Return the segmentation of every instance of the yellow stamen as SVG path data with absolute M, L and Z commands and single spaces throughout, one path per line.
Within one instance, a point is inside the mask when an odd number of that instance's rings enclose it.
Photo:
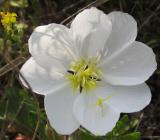
M 88 60 L 82 59 L 78 61 L 72 63 L 69 70 L 68 69 L 68 74 L 66 76 L 69 81 L 71 85 L 74 90 L 79 90 L 81 93 L 83 89 L 84 90 L 86 91 L 86 92 L 91 89 L 95 88 L 100 80 L 101 74 L 101 70 L 97 67 L 97 63 L 96 59 L 90 59 Z

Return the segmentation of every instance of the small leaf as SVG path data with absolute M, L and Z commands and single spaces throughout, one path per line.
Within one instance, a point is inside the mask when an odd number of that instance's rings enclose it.
M 140 132 L 132 132 L 134 133 L 127 134 L 118 138 L 117 140 L 140 140 Z
M 119 134 L 122 134 L 126 132 L 129 128 L 127 126 L 129 125 L 127 125 L 129 120 L 128 117 L 128 115 L 124 115 L 117 123 L 115 128 L 114 129 L 115 132 Z
M 82 132 L 81 130 L 80 136 L 80 140 L 101 140 L 103 139 L 97 136 L 95 136 L 84 130 Z

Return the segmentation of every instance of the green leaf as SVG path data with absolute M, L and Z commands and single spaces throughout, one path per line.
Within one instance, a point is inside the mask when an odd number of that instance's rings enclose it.
M 108 133 L 106 137 L 107 139 L 108 140 L 114 140 L 112 139 L 117 140 L 138 140 L 139 137 L 140 139 L 140 133 L 138 132 L 133 132 L 134 128 L 137 126 L 138 122 L 138 120 L 136 119 L 129 120 L 128 116 L 126 115 L 124 115 L 117 123 L 115 127 L 112 131 Z M 128 138 L 129 137 L 131 138 Z
M 38 120 L 38 116 L 40 117 L 38 131 L 37 133 L 39 134 L 38 137 L 39 137 L 43 140 L 47 140 L 45 133 L 46 120 L 47 120 L 45 115 L 42 111 L 38 113 L 37 112 L 38 107 L 33 98 L 26 90 L 20 89 L 16 87 L 10 87 L 5 91 L 5 95 L 6 95 L 5 99 L 0 102 L 0 129 L 3 124 L 5 124 L 2 122 L 8 122 L 6 123 L 10 125 L 10 123 L 13 122 L 11 126 L 15 129 L 17 133 L 21 133 L 26 135 L 29 136 L 33 135 L 34 132 L 37 125 Z M 6 110 L 6 101 L 7 103 L 7 113 Z M 5 111 L 6 113 L 6 114 L 4 118 Z
M 95 136 L 87 131 L 83 129 L 81 129 L 80 137 L 79 140 L 102 140 L 102 138 L 98 136 Z
M 129 121 L 128 115 L 124 115 L 117 123 L 115 129 L 114 127 L 114 132 L 120 134 L 124 134 L 127 130 L 128 132 L 129 126 L 127 125 Z
M 140 132 L 132 132 L 134 133 L 127 134 L 118 138 L 117 140 L 140 140 Z

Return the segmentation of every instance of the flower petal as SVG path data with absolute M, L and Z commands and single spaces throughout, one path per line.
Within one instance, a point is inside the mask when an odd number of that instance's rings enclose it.
M 141 110 L 149 104 L 151 100 L 151 93 L 149 88 L 145 83 L 140 85 L 134 86 L 118 87 L 117 88 L 115 87 L 113 88 L 113 92 L 115 91 L 117 93 L 115 97 L 113 94 L 113 97 L 110 102 L 115 108 L 124 113 L 128 113 L 140 111 Z
M 39 66 L 32 57 L 22 66 L 22 67 L 20 71 L 21 73 L 25 79 L 29 84 L 34 92 L 44 95 L 49 93 L 52 92 L 57 89 L 57 88 L 62 86 L 64 82 L 63 77 L 62 79 L 61 75 L 52 74 L 52 75 L 49 75 L 46 70 Z M 28 88 L 28 87 L 24 80 L 23 80 L 21 76 L 20 75 L 20 79 L 23 85 Z M 53 76 L 53 75 L 54 75 L 54 79 Z
M 106 99 L 106 102 L 115 109 L 119 111 L 120 112 L 127 113 L 136 112 L 141 110 L 149 104 L 151 100 L 151 93 L 149 87 L 144 83 L 139 85 L 133 86 L 112 86 L 104 83 L 104 84 L 100 89 L 101 92 L 98 92 L 97 90 L 97 96 L 99 96 L 99 98 Z
M 80 51 L 80 52 L 82 56 L 87 55 L 94 55 L 94 57 L 97 52 L 98 51 L 102 51 L 102 49 L 106 46 L 104 46 L 111 31 L 112 27 L 111 21 L 109 20 L 108 16 L 101 11 L 94 7 L 92 7 L 92 8 L 84 10 L 76 16 L 71 25 L 71 28 L 73 32 L 73 37 L 76 42 L 78 51 Z
M 135 41 L 137 34 L 137 24 L 134 18 L 130 15 L 126 13 L 120 12 L 112 12 L 108 14 L 108 16 L 112 23 L 112 31 L 107 41 L 106 46 L 108 47 L 108 51 L 107 58 L 109 60 L 105 60 L 108 61 L 113 57 L 114 57 L 126 48 L 133 42 Z
M 44 68 L 48 70 L 53 72 L 54 71 L 64 73 L 69 65 L 71 59 L 72 61 L 75 56 L 76 56 L 73 52 L 73 45 L 72 40 L 70 37 L 70 30 L 66 27 L 62 25 L 56 24 L 53 23 L 48 25 L 42 26 L 37 27 L 32 34 L 29 39 L 29 50 L 31 54 L 37 63 Z
M 126 49 L 120 54 L 116 57 L 110 61 L 104 64 L 103 68 L 104 74 L 104 80 L 114 85 L 136 85 L 142 83 L 148 79 L 153 73 L 156 69 L 157 65 L 156 63 L 155 56 L 151 48 L 150 48 L 146 45 L 140 42 L 136 42 L 136 41 L 133 43 Z
M 95 93 L 93 90 L 94 93 L 92 93 L 82 94 L 78 96 L 74 104 L 74 113 L 77 119 L 81 125 L 92 133 L 96 135 L 100 135 L 103 136 L 107 133 L 111 131 L 115 126 L 120 116 L 120 113 L 110 106 L 106 104 L 106 105 L 103 106 L 103 108 L 100 108 L 97 104 L 97 100 L 98 100 L 94 94 Z M 101 91 L 102 90 L 99 90 L 99 94 Z
M 45 110 L 48 118 L 51 125 L 56 131 L 58 133 L 64 135 L 69 135 L 75 131 L 75 130 L 79 128 L 79 124 L 75 118 L 73 114 L 73 103 L 78 94 L 74 93 L 70 90 L 68 85 L 63 88 L 58 89 L 54 94 L 47 94 L 45 97 Z

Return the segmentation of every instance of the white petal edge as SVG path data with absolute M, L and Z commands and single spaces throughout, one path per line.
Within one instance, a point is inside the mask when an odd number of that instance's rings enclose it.
M 28 42 L 29 44 L 29 50 L 32 56 L 38 64 L 47 70 L 52 72 L 56 72 L 65 73 L 67 68 L 69 67 L 70 61 L 74 59 L 76 56 L 76 55 L 73 51 L 73 42 L 72 42 L 70 30 L 66 27 L 62 25 L 53 23 L 51 24 L 40 26 L 36 28 L 35 29 L 31 35 Z
M 103 64 L 102 68 L 104 73 L 104 77 L 103 77 L 105 81 L 113 85 L 135 85 L 143 83 L 151 76 L 156 69 L 157 67 L 156 58 L 155 60 L 155 55 L 152 49 L 143 43 L 135 41 L 127 48 L 116 57 L 110 61 L 104 64 Z
M 48 118 L 51 125 L 55 130 L 58 133 L 62 135 L 68 135 L 72 134 L 75 130 L 79 128 L 79 124 L 73 114 L 73 102 L 74 102 L 77 95 L 76 93 L 72 93 L 74 92 L 68 88 L 70 87 L 68 85 L 63 88 L 59 89 L 53 94 L 49 94 L 45 96 L 45 101 L 44 99 L 45 106 L 45 110 Z
M 94 95 L 94 93 L 89 93 L 91 94 L 86 93 L 88 94 L 82 94 L 78 96 L 74 104 L 74 113 L 77 119 L 82 126 L 95 135 L 99 136 L 103 136 L 107 134 L 109 132 L 115 127 L 116 123 L 119 119 L 120 115 L 120 113 L 110 106 L 105 106 L 104 110 L 103 111 L 104 114 L 102 114 L 102 110 L 96 105 L 96 101 L 97 99 Z
M 108 52 L 106 56 L 108 58 L 103 61 L 108 61 L 116 56 L 120 53 L 126 48 L 133 42 L 135 41 L 137 34 L 137 23 L 133 17 L 127 13 L 119 12 L 120 11 L 115 11 L 110 13 L 109 12 L 108 16 L 111 21 L 112 25 L 112 31 L 106 43 L 106 45 L 108 48 Z
M 144 83 L 139 85 L 133 86 L 112 86 L 105 83 L 104 84 L 102 87 L 101 86 L 98 93 L 98 89 L 96 93 L 100 98 L 108 98 L 107 102 L 108 102 L 110 106 L 111 106 L 115 109 L 122 113 L 129 113 L 141 111 L 143 109 L 150 103 L 151 99 L 151 92 L 148 86 Z
M 144 109 L 150 103 L 151 99 L 151 92 L 148 86 L 144 83 L 144 84 L 133 86 L 120 87 L 114 88 L 115 92 L 117 92 L 116 96 L 113 95 L 113 97 L 110 102 L 114 108 L 118 109 L 120 112 L 127 113 L 131 113 L 140 111 Z
M 55 92 L 53 91 L 60 87 L 64 85 L 64 78 L 62 76 L 55 73 L 52 73 L 52 75 L 48 75 L 50 74 L 44 69 L 38 65 L 32 57 L 28 59 L 22 67 L 20 71 L 22 75 L 25 79 L 25 80 L 20 76 L 19 75 L 20 80 L 25 87 L 28 88 L 28 87 L 25 81 L 26 80 L 33 91 L 39 94 L 45 95 L 50 93 L 51 92 Z M 54 75 L 54 79 L 53 77 Z
M 83 56 L 92 56 L 96 54 L 98 53 L 96 52 L 103 52 L 105 47 L 105 44 L 110 34 L 112 29 L 112 25 L 110 20 L 106 14 L 94 7 L 93 7 L 89 9 L 86 9 L 77 15 L 73 21 L 71 25 L 71 29 L 73 33 L 73 37 L 75 41 L 77 46 L 76 46 L 82 57 Z

